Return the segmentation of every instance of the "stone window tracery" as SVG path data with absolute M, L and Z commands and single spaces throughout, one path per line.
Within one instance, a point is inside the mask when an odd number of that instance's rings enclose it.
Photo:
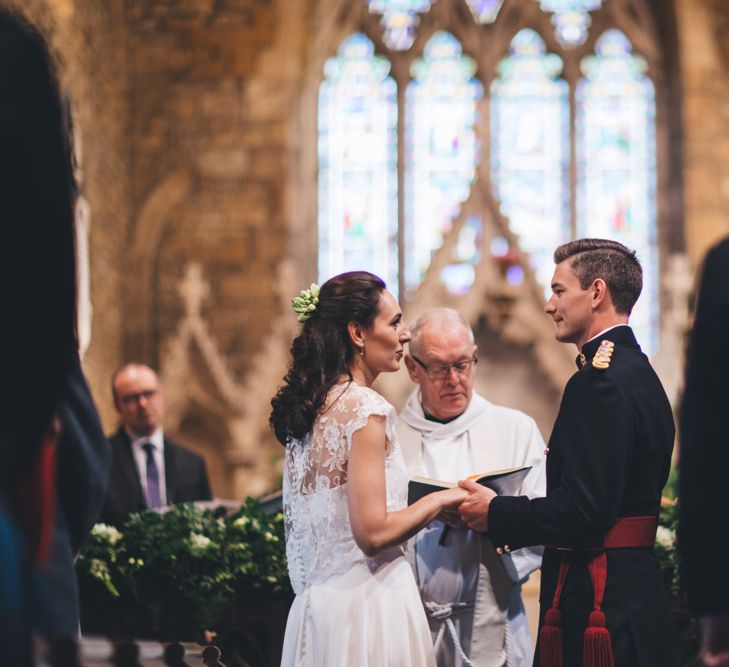
M 644 22 L 624 23 L 640 0 L 512 0 L 362 1 L 363 12 L 337 54 L 328 59 L 319 91 L 318 126 L 319 130 L 318 243 L 320 280 L 347 269 L 367 268 L 381 274 L 405 301 L 413 296 L 446 235 L 475 187 L 489 189 L 517 239 L 517 249 L 510 240 L 486 237 L 479 214 L 467 213 L 456 243 L 457 262 L 438 269 L 447 293 L 467 294 L 477 265 L 485 255 L 504 258 L 527 254 L 537 280 L 546 291 L 553 268 L 551 254 L 556 245 L 581 236 L 607 236 L 637 249 L 644 267 L 645 289 L 633 321 L 648 353 L 657 348 L 659 320 L 659 248 L 657 212 L 656 101 L 659 44 L 654 30 Z M 526 279 L 521 267 L 513 266 L 506 277 L 514 284 Z M 392 29 L 407 26 L 407 39 L 394 39 Z M 357 67 L 350 52 L 355 43 L 360 51 Z M 639 53 L 634 44 L 650 45 L 649 55 Z M 462 4 L 470 11 L 455 11 Z

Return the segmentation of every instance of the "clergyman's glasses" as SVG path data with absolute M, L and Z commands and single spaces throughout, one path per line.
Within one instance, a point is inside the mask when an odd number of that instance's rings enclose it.
M 437 364 L 427 365 L 411 353 L 410 356 L 425 372 L 431 380 L 445 380 L 450 374 L 452 369 L 458 376 L 463 377 L 468 375 L 478 360 L 475 356 L 469 359 L 459 361 L 448 364 Z

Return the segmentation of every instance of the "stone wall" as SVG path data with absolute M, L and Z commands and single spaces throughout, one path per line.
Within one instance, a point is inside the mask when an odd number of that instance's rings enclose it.
M 177 286 L 189 261 L 201 262 L 210 289 L 202 313 L 230 376 L 242 380 L 262 346 L 280 309 L 277 292 L 279 266 L 287 250 L 285 211 L 290 143 L 290 92 L 296 85 L 297 50 L 304 32 L 291 36 L 291 25 L 305 5 L 292 12 L 272 0 L 189 1 L 121 0 L 93 4 L 81 0 L 0 0 L 3 4 L 21 12 L 44 34 L 58 63 L 59 78 L 73 103 L 75 129 L 83 149 L 82 192 L 90 207 L 90 269 L 92 333 L 84 364 L 107 431 L 116 426 L 109 388 L 109 376 L 120 363 L 135 358 L 159 367 L 185 311 Z M 213 472 L 226 469 L 226 458 L 220 452 L 235 450 L 230 430 L 226 419 L 237 414 L 231 405 L 228 414 L 183 414 L 181 440 L 206 454 Z M 212 483 L 218 495 L 244 494 L 221 474 Z M 198 367 L 199 385 L 212 384 L 206 367 Z M 271 476 L 251 488 L 271 487 Z M 276 452 L 261 456 L 269 466 Z M 186 389 L 183 382 L 168 393 Z
M 284 109 L 271 109 L 268 114 L 253 117 L 249 92 L 260 55 L 271 43 L 275 33 L 275 9 L 271 0 L 242 0 L 227 3 L 132 0 L 126 3 L 130 112 L 129 133 L 131 220 L 128 250 L 131 263 L 140 267 L 142 278 L 127 292 L 123 310 L 128 314 L 124 355 L 159 365 L 162 345 L 172 335 L 182 312 L 176 286 L 187 261 L 201 261 L 212 290 L 205 314 L 224 354 L 229 357 L 235 373 L 245 374 L 247 360 L 265 334 L 275 274 L 285 236 L 282 175 L 285 171 L 286 134 Z
M 729 41 L 727 37 L 729 25 L 729 5 L 721 0 L 676 0 L 679 35 L 683 102 L 685 230 L 688 252 L 694 264 L 698 264 L 706 249 L 718 238 L 729 233 Z
M 238 438 L 246 395 L 223 398 L 207 364 L 219 365 L 226 381 L 238 387 L 256 366 L 281 310 L 278 296 L 279 268 L 287 252 L 287 188 L 292 147 L 291 110 L 297 87 L 298 48 L 305 33 L 297 21 L 306 4 L 267 0 L 191 1 L 128 0 L 125 4 L 126 43 L 129 88 L 130 224 L 124 252 L 135 281 L 125 286 L 122 303 L 125 319 L 123 356 L 128 359 L 140 359 L 174 376 L 165 364 L 185 311 L 178 287 L 186 267 L 193 262 L 202 268 L 207 289 L 201 312 L 216 358 L 191 360 L 199 396 L 188 406 L 190 383 L 181 378 L 165 390 L 178 411 L 186 404 L 187 414 L 177 414 L 181 440 L 205 455 L 214 474 L 213 487 L 218 496 L 268 490 L 275 484 L 270 461 L 282 455 L 268 431 L 265 414 L 256 416 L 260 424 L 246 423 L 250 439 L 261 447 L 257 457 L 266 462 L 267 473 L 256 466 Z M 242 477 L 233 471 L 248 470 Z
M 123 7 L 122 0 L 108 0 L 104 2 L 87 2 L 80 0 L 0 0 L 1 5 L 20 11 L 45 35 L 55 59 L 62 87 L 71 100 L 77 144 L 82 147 L 82 169 L 81 192 L 89 203 L 91 224 L 89 240 L 92 334 L 84 365 L 101 412 L 107 424 L 113 423 L 113 412 L 109 399 L 108 380 L 110 370 L 119 364 L 121 347 L 123 312 L 118 308 L 120 288 L 120 252 L 127 222 L 128 199 L 127 188 L 127 150 L 126 146 L 127 100 L 125 75 Z

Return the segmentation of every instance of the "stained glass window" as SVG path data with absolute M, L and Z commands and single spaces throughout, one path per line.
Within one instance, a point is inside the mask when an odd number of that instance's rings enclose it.
M 410 47 L 414 40 L 414 31 L 419 21 L 418 14 L 429 10 L 433 0 L 368 0 L 369 10 L 373 13 L 382 14 L 382 23 L 385 30 L 384 35 L 384 41 L 391 48 L 397 50 L 404 50 Z
M 554 268 L 552 256 L 556 246 L 570 239 L 568 170 L 569 160 L 569 128 L 568 85 L 559 76 L 563 63 L 557 55 L 546 53 L 545 44 L 536 32 L 524 28 L 513 38 L 509 55 L 499 64 L 499 75 L 491 87 L 491 170 L 493 186 L 503 214 L 508 217 L 511 231 L 518 235 L 520 249 L 529 253 L 537 278 L 545 288 L 549 286 Z
M 633 55 L 631 45 L 623 33 L 609 29 L 596 43 L 596 55 L 584 58 L 581 64 L 583 76 L 577 87 L 577 236 L 611 238 L 636 250 L 644 268 L 644 288 L 630 321 L 640 342 L 648 354 L 656 349 L 658 324 L 658 290 L 655 194 L 656 187 L 655 134 L 655 97 L 653 83 L 646 75 L 647 64 L 643 58 Z
M 481 23 L 494 23 L 503 4 L 504 0 L 467 0 L 467 2 L 475 19 Z
M 460 205 L 468 196 L 479 157 L 478 143 L 475 135 L 476 104 L 483 94 L 483 87 L 474 77 L 476 66 L 472 59 L 463 55 L 460 44 L 449 32 L 436 32 L 425 46 L 424 57 L 415 61 L 412 67 L 413 78 L 406 90 L 406 117 L 405 246 L 405 285 L 408 290 L 414 289 L 421 281 L 435 250 L 440 247 L 444 233 L 450 230 L 453 220 L 458 214 Z
M 482 222 L 479 216 L 471 215 L 465 219 L 458 236 L 455 251 L 455 257 L 456 261 L 444 267 L 441 272 L 441 280 L 450 294 L 461 295 L 468 293 L 475 280 L 477 266 L 481 259 L 483 236 Z
M 345 270 L 367 269 L 381 276 L 396 294 L 398 285 L 397 192 L 397 118 L 396 84 L 389 74 L 391 64 L 384 58 L 375 56 L 372 42 L 362 34 L 354 34 L 343 43 L 337 55 L 326 62 L 324 70 L 325 77 L 319 89 L 319 204 L 318 208 L 319 250 L 319 279 L 324 280 Z
M 602 0 L 540 0 L 506 3 L 502 0 L 466 0 L 461 12 L 456 3 L 431 0 L 359 0 L 364 29 L 379 31 L 386 55 L 376 54 L 374 43 L 362 33 L 353 34 L 326 63 L 319 93 L 319 278 L 362 267 L 380 274 L 405 301 L 418 289 L 454 224 L 461 225 L 445 260 L 439 257 L 437 281 L 449 294 L 462 296 L 471 290 L 485 256 L 496 264 L 509 284 L 521 284 L 530 277 L 522 263 L 526 255 L 547 295 L 554 266 L 552 257 L 555 247 L 577 237 L 611 237 L 637 250 L 644 268 L 644 293 L 631 320 L 646 351 L 656 350 L 659 321 L 655 96 L 646 61 L 634 53 L 626 35 L 616 30 L 606 30 L 597 41 L 593 53 L 577 61 L 571 48 L 586 41 L 592 14 L 603 6 Z M 494 236 L 489 212 L 478 209 L 486 187 L 491 189 L 512 233 Z M 531 26 L 517 31 L 507 49 L 499 37 L 521 18 Z M 550 21 L 558 36 L 548 52 L 543 35 L 551 35 Z M 479 168 L 482 141 L 489 161 Z M 413 41 L 419 29 L 428 34 L 428 41 Z M 630 34 L 632 18 L 624 16 L 624 29 Z M 443 28 L 458 25 L 458 39 Z M 381 15 L 380 29 L 367 11 Z M 610 23 L 614 14 L 604 13 L 600 23 Z
M 582 44 L 586 41 L 591 21 L 589 12 L 600 8 L 603 0 L 536 0 L 543 11 L 553 12 L 552 22 L 555 27 L 558 41 L 565 46 L 574 46 Z

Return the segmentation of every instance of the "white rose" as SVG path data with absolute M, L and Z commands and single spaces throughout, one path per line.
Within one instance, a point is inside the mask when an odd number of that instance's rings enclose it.
M 210 538 L 200 534 L 192 532 L 190 535 L 189 541 L 192 551 L 196 553 L 200 553 L 206 550 L 210 546 L 211 542 Z
M 675 545 L 675 540 L 676 538 L 675 531 L 672 530 L 663 526 L 659 526 L 657 529 L 656 538 L 656 542 L 661 546 L 666 549 L 673 549 Z
M 105 539 L 112 545 L 116 544 L 122 537 L 122 533 L 112 526 L 103 523 L 99 523 L 94 525 L 92 532 L 94 536 Z

